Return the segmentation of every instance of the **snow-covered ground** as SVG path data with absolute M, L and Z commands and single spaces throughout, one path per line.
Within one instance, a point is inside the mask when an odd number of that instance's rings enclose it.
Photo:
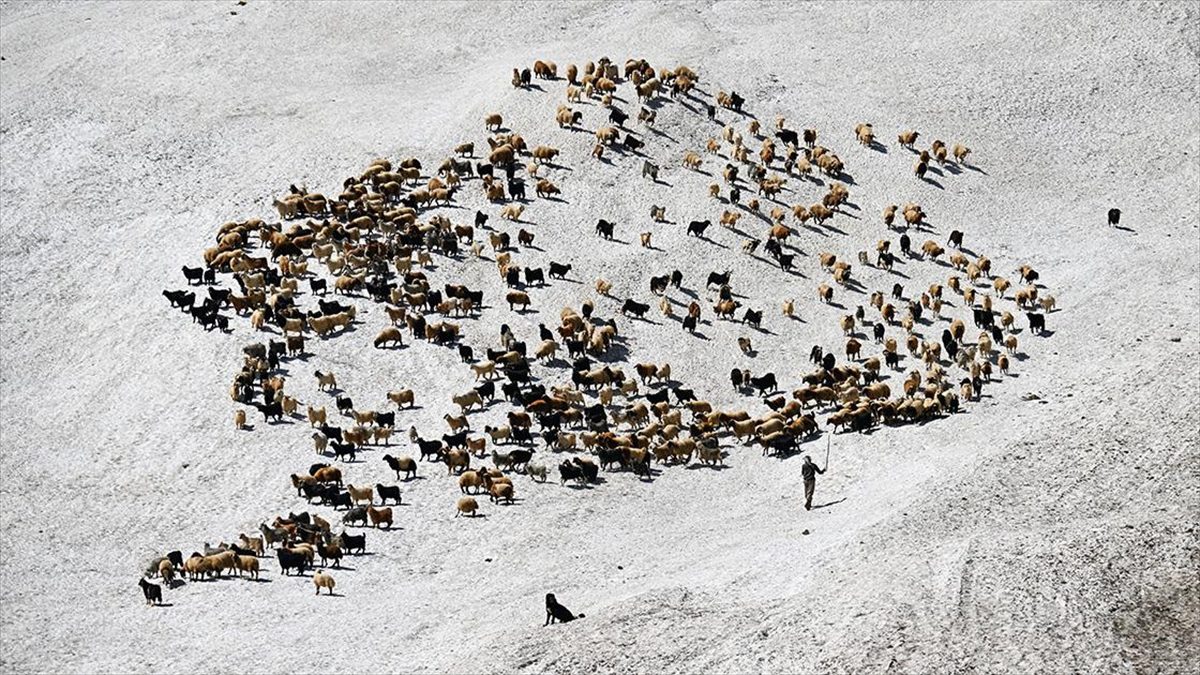
M 1187 671 L 1199 662 L 1200 401 L 1196 392 L 1200 307 L 1198 11 L 1195 4 L 786 4 L 732 3 L 342 4 L 226 3 L 5 3 L 0 10 L 0 360 L 0 666 L 6 671 L 670 671 Z M 340 597 L 314 597 L 309 578 L 281 577 L 268 559 L 262 581 L 195 582 L 165 593 L 169 608 L 145 608 L 135 580 L 153 551 L 198 550 L 304 506 L 286 479 L 316 460 L 304 422 L 235 431 L 227 389 L 245 343 L 261 339 L 239 318 L 232 334 L 206 333 L 168 306 L 160 290 L 183 287 L 180 265 L 196 265 L 223 221 L 275 216 L 270 202 L 294 182 L 331 194 L 375 157 L 419 157 L 428 169 L 464 140 L 486 148 L 482 117 L 494 111 L 532 144 L 562 148 L 561 167 L 548 170 L 564 201 L 532 200 L 520 225 L 502 223 L 473 180 L 444 214 L 461 223 L 482 207 L 498 228 L 534 230 L 539 249 L 517 252 L 519 265 L 573 262 L 571 279 L 531 290 L 536 313 L 510 314 L 492 262 L 439 258 L 430 280 L 484 288 L 493 307 L 463 325 L 467 344 L 492 347 L 504 322 L 530 343 L 566 304 L 578 306 L 601 275 L 615 285 L 597 313 L 616 316 L 622 298 L 651 302 L 648 277 L 679 268 L 711 320 L 693 338 L 652 309 L 649 323 L 618 319 L 629 363 L 670 362 L 675 379 L 722 409 L 767 410 L 728 385 L 730 367 L 777 373 L 785 392 L 799 386 L 813 343 L 841 354 L 840 316 L 898 280 L 911 296 L 953 272 L 917 258 L 896 267 L 907 279 L 855 264 L 864 293 L 837 290 L 841 309 L 817 302 L 820 251 L 851 259 L 889 234 L 879 216 L 888 203 L 920 202 L 939 242 L 954 228 L 1004 276 L 1029 263 L 1059 303 L 1042 338 L 1019 332 L 1021 359 L 962 413 L 926 424 L 836 435 L 812 513 L 803 511 L 798 458 L 781 461 L 726 441 L 728 469 L 667 467 L 651 484 L 619 472 L 588 490 L 517 478 L 517 506 L 483 505 L 484 519 L 454 519 L 457 485 L 441 465 L 422 464 L 422 479 L 407 483 L 394 532 L 367 531 L 368 551 L 335 573 Z M 640 178 L 641 158 L 615 153 L 591 160 L 592 134 L 560 130 L 552 118 L 566 81 L 514 91 L 509 73 L 540 58 L 578 65 L 605 56 L 697 69 L 701 99 L 735 89 L 767 130 L 784 114 L 791 129 L 813 127 L 846 164 L 854 208 L 798 238 L 797 275 L 738 251 L 743 236 L 714 224 L 708 242 L 684 236 L 685 224 L 725 209 L 706 195 L 725 160 L 705 156 L 707 176 L 683 170 L 681 156 L 721 130 L 701 112 L 664 100 L 645 152 L 663 167 L 659 185 Z M 310 373 L 330 369 L 359 406 L 385 409 L 385 391 L 414 386 L 421 408 L 398 414 L 398 427 L 440 436 L 451 397 L 475 384 L 453 350 L 419 342 L 397 352 L 370 346 L 386 319 L 380 307 L 358 297 L 361 324 L 289 366 L 287 390 L 304 402 L 332 404 Z M 895 134 L 905 129 L 973 148 L 969 165 L 919 182 Z M 703 276 L 727 268 L 745 305 L 765 311 L 764 332 L 713 318 Z M 394 482 L 377 449 L 345 469 L 351 483 Z M 544 592 L 550 591 L 586 620 L 542 629 Z M 815 203 L 826 187 L 791 178 L 785 203 Z M 884 151 L 853 142 L 854 124 L 873 122 Z M 618 223 L 617 242 L 602 242 L 590 230 L 600 216 Z M 586 130 L 604 123 L 598 104 L 581 104 Z M 761 238 L 767 224 L 747 215 L 738 229 Z M 536 366 L 548 383 L 566 380 L 565 368 Z M 669 224 L 650 223 L 650 204 L 666 205 Z M 748 118 L 721 110 L 718 119 L 744 131 Z M 496 424 L 503 406 L 472 418 L 472 425 Z M 1104 223 L 1110 206 L 1124 210 L 1121 230 Z M 783 299 L 796 298 L 798 320 L 779 315 Z M 734 341 L 751 336 L 757 356 L 742 356 Z M 824 464 L 825 438 L 803 447 Z M 628 83 L 620 86 L 625 111 L 637 110 Z M 654 250 L 637 245 L 644 230 L 654 231 Z M 969 319 L 956 296 L 946 315 Z M 944 323 L 922 329 L 935 341 Z

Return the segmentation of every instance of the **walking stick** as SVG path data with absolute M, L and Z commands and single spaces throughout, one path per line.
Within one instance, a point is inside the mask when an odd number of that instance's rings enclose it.
M 827 452 L 826 463 L 824 469 L 828 471 L 829 463 L 830 449 L 831 439 L 830 435 L 827 439 Z

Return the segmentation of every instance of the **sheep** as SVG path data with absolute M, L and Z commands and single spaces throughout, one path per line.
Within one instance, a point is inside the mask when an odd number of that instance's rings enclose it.
M 501 217 L 510 221 L 519 222 L 524 210 L 524 204 L 506 204 L 501 211 Z
M 322 588 L 327 589 L 329 595 L 332 595 L 336 584 L 334 578 L 330 575 L 324 572 L 315 572 L 312 578 L 316 591 L 316 595 L 319 595 Z
M 397 408 L 400 408 L 407 404 L 410 408 L 415 406 L 415 392 L 411 389 L 404 389 L 402 390 L 392 390 L 387 393 L 387 398 L 392 402 L 396 404 Z
M 258 579 L 260 567 L 258 558 L 254 555 L 236 555 L 234 559 L 235 561 L 235 568 L 240 577 L 244 571 L 253 579 Z
M 861 344 L 856 338 L 849 338 L 846 343 L 845 352 L 848 359 L 853 360 L 857 360 L 859 357 L 861 349 Z
M 357 488 L 352 485 L 347 485 L 346 487 L 350 495 L 351 501 L 355 504 L 365 501 L 369 504 L 373 504 L 373 491 L 371 487 L 361 488 Z
M 385 348 L 389 342 L 394 346 L 403 347 L 403 340 L 401 331 L 392 325 L 383 329 L 375 338 L 373 343 L 375 348 Z
M 383 459 L 395 473 L 397 479 L 400 479 L 400 474 L 405 473 L 404 479 L 409 480 L 417 476 L 417 462 L 410 457 L 406 456 L 402 456 L 397 458 L 389 454 L 383 457 Z
M 530 152 L 535 161 L 539 163 L 546 162 L 551 162 L 556 158 L 560 151 L 557 149 L 550 146 L 537 146 Z
M 702 164 L 702 159 L 700 155 L 693 151 L 687 151 L 684 155 L 682 163 L 687 168 L 698 171 Z
M 171 560 L 167 558 L 163 558 L 158 564 L 156 570 L 158 574 L 164 581 L 168 587 L 171 587 L 175 572 L 175 567 Z M 259 552 L 261 555 L 261 538 L 259 541 Z
M 510 306 L 510 311 L 515 309 L 515 305 L 522 305 L 522 311 L 526 311 L 531 303 L 531 300 L 528 294 L 522 291 L 514 291 L 516 290 L 507 292 L 505 297 L 506 301 Z
M 600 278 L 598 278 L 595 283 L 595 289 L 597 293 L 603 296 L 607 296 L 610 294 L 612 287 L 612 283 Z
M 478 511 L 478 503 L 476 499 L 472 497 L 461 497 L 456 504 L 456 518 L 462 515 L 466 515 L 470 517 L 476 516 Z
M 485 127 L 489 130 L 499 129 L 503 123 L 503 117 L 498 113 L 492 113 L 485 116 Z
M 322 467 L 315 472 L 312 476 L 316 483 L 332 483 L 340 486 L 342 483 L 342 475 L 340 470 L 336 467 Z
M 470 369 L 474 372 L 476 381 L 482 378 L 490 380 L 497 376 L 496 369 L 496 362 L 489 360 L 476 364 L 470 365 Z
M 513 484 L 498 482 L 492 484 L 489 489 L 489 499 L 494 503 L 499 503 L 502 499 L 507 504 L 512 504 L 514 499 L 513 495 L 514 493 Z
M 965 160 L 967 156 L 971 151 L 968 147 L 959 143 L 955 143 L 952 149 L 952 153 L 957 163 L 965 165 Z
M 922 251 L 923 257 L 935 258 L 939 257 L 945 250 L 936 242 L 932 240 L 926 240 L 922 246 Z
M 372 506 L 367 508 L 367 514 L 372 526 L 380 529 L 385 523 L 390 530 L 393 523 L 393 511 L 391 507 L 385 507 L 377 509 Z M 370 493 L 372 489 L 368 487 L 364 489 Z
M 330 390 L 337 389 L 338 387 L 335 375 L 332 373 L 323 373 L 318 370 L 314 374 L 318 381 L 318 388 L 321 390 Z
M 828 285 L 823 283 L 818 286 L 817 292 L 820 299 L 827 304 L 832 303 L 833 299 L 833 289 Z

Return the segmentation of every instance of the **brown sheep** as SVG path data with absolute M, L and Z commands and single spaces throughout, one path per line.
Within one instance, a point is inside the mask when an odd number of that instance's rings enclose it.
M 246 411 L 242 409 L 235 410 L 234 418 L 235 428 L 238 430 L 244 430 L 246 427 Z
M 367 512 L 368 516 L 373 527 L 379 528 L 386 524 L 388 529 L 391 529 L 393 525 L 393 511 L 391 507 L 385 507 L 377 509 L 373 507 L 368 507 Z M 372 488 L 366 488 L 369 492 Z
M 406 389 L 402 390 L 388 391 L 387 398 L 394 403 L 399 408 L 405 405 L 411 407 L 415 407 L 415 392 L 411 389 Z
M 553 161 L 559 153 L 559 150 L 550 146 L 537 146 L 532 151 L 532 155 L 535 161 L 539 162 L 546 162 Z
M 936 242 L 932 240 L 926 240 L 923 244 L 921 249 L 923 256 L 935 259 L 944 253 L 944 249 Z
M 826 303 L 832 303 L 834 295 L 832 287 L 829 286 L 823 283 L 818 286 L 818 295 L 821 300 Z
M 535 188 L 537 196 L 544 198 L 548 198 L 561 193 L 560 189 L 547 179 L 541 179 L 536 184 L 536 188 Z
M 401 330 L 393 326 L 390 326 L 383 329 L 375 338 L 374 343 L 375 348 L 385 348 L 389 342 L 394 346 L 398 346 L 403 347 L 403 339 Z
M 464 514 L 470 517 L 477 515 L 478 507 L 478 503 L 476 499 L 472 497 L 461 497 L 456 504 L 456 518 Z
M 848 359 L 853 360 L 857 360 L 861 351 L 861 344 L 856 338 L 849 338 L 846 343 L 845 351 Z
M 498 113 L 492 113 L 485 116 L 485 127 L 489 130 L 499 129 L 503 124 L 503 117 Z
M 911 149 L 919 136 L 919 132 L 911 130 L 902 132 L 898 136 L 898 143 L 902 146 Z
M 687 168 L 698 171 L 702 164 L 702 159 L 700 155 L 693 151 L 689 151 L 684 154 L 683 161 L 683 165 Z
M 531 300 L 528 294 L 522 291 L 513 290 L 506 293 L 505 299 L 510 306 L 510 311 L 514 310 L 516 305 L 521 305 L 523 310 L 527 309 L 531 302 Z

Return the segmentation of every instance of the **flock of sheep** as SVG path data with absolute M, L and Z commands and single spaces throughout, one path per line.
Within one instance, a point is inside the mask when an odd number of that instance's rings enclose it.
M 627 471 L 646 482 L 667 466 L 723 465 L 732 443 L 759 445 L 763 455 L 787 456 L 820 433 L 919 422 L 953 414 L 998 374 L 1006 374 L 1018 349 L 1016 316 L 1024 311 L 1031 334 L 1041 332 L 1055 301 L 1037 285 L 1039 274 L 1027 265 L 1016 270 L 1020 282 L 995 274 L 989 257 L 963 249 L 963 232 L 953 231 L 944 245 L 931 237 L 916 245 L 909 234 L 931 232 L 920 204 L 886 206 L 881 219 L 898 240 L 882 239 L 850 260 L 825 252 L 817 257 L 828 278 L 812 290 L 818 302 L 831 303 L 845 289 L 866 293 L 853 273 L 864 266 L 890 271 L 898 255 L 946 267 L 946 281 L 909 293 L 899 284 L 870 292 L 869 301 L 839 318 L 846 342 L 835 350 L 812 347 L 812 367 L 789 391 L 774 373 L 730 369 L 731 387 L 761 397 L 766 413 L 717 407 L 673 378 L 670 363 L 619 365 L 620 323 L 645 316 L 652 306 L 693 333 L 706 312 L 697 291 L 710 292 L 714 319 L 760 326 L 764 310 L 742 305 L 731 271 L 712 271 L 677 316 L 669 289 L 690 289 L 680 270 L 650 278 L 651 303 L 628 296 L 610 316 L 593 300 L 558 309 L 558 325 L 540 325 L 538 335 L 518 336 L 505 324 L 492 344 L 468 345 L 462 327 L 488 309 L 524 313 L 534 304 L 528 289 L 564 279 L 581 261 L 551 261 L 547 269 L 522 265 L 520 255 L 538 234 L 521 226 L 514 241 L 481 209 L 470 223 L 456 222 L 436 210 L 477 189 L 501 219 L 519 223 L 530 197 L 555 200 L 561 191 L 544 172 L 564 156 L 553 144 L 532 144 L 494 113 L 485 117 L 487 151 L 468 140 L 432 166 L 414 158 L 374 161 L 332 198 L 294 186 L 274 203 L 280 218 L 225 223 L 198 268 L 183 268 L 188 288 L 163 291 L 168 301 L 206 329 L 227 331 L 233 316 L 249 317 L 251 328 L 280 336 L 243 347 L 243 361 L 230 386 L 235 425 L 246 429 L 251 407 L 267 421 L 306 416 L 316 452 L 328 458 L 289 478 L 298 498 L 342 512 L 331 521 L 308 511 L 275 518 L 251 535 L 183 557 L 179 551 L 152 560 L 144 576 L 204 578 L 228 573 L 258 577 L 260 557 L 273 551 L 283 573 L 304 572 L 316 564 L 337 567 L 344 554 L 366 552 L 366 534 L 350 534 L 354 526 L 389 528 L 402 497 L 399 485 L 366 484 L 368 470 L 339 464 L 382 445 L 390 451 L 378 461 L 400 481 L 415 477 L 422 463 L 441 463 L 460 489 L 455 515 L 475 516 L 483 494 L 494 504 L 514 504 L 518 474 L 538 482 L 593 483 L 602 471 Z M 708 186 L 720 225 L 732 229 L 747 215 L 765 220 L 765 236 L 742 241 L 743 255 L 763 249 L 786 274 L 800 252 L 788 242 L 799 228 L 821 228 L 851 203 L 842 160 L 811 129 L 793 130 L 778 116 L 769 135 L 752 116 L 744 129 L 728 123 L 699 150 L 683 151 L 678 164 L 689 172 L 717 164 L 722 181 Z M 333 399 L 322 405 L 290 397 L 280 365 L 326 340 L 353 333 L 360 305 L 330 299 L 330 294 L 382 304 L 389 323 L 372 340 L 377 349 L 395 349 L 418 339 L 455 350 L 477 385 L 446 400 L 445 433 L 412 427 L 396 435 L 397 418 L 415 406 L 422 393 L 411 388 L 392 390 L 382 410 L 359 406 L 339 388 L 335 373 L 316 371 L 312 377 Z M 585 100 L 604 113 L 606 122 L 595 130 L 591 158 L 613 153 L 640 158 L 643 177 L 657 182 L 662 167 L 641 154 L 664 98 L 685 100 L 713 121 L 724 107 L 740 115 L 745 100 L 735 92 L 699 93 L 699 75 L 687 66 L 657 70 L 641 59 L 619 65 L 603 59 L 566 69 L 565 100 L 553 113 L 559 129 L 579 129 Z M 470 287 L 460 279 L 430 279 L 438 255 L 494 264 L 501 286 Z M 916 131 L 903 131 L 897 142 L 917 154 L 916 179 L 924 181 L 932 163 L 964 166 L 970 149 L 937 141 L 918 152 Z M 786 204 L 787 182 L 808 180 L 815 169 L 829 181 L 827 193 L 814 204 Z M 553 62 L 513 71 L 512 86 L 530 89 L 533 79 L 563 83 Z M 472 425 L 472 416 L 493 406 L 508 406 L 504 425 Z M 858 124 L 852 137 L 868 148 L 879 144 L 871 124 Z M 636 114 L 620 109 L 617 93 L 624 86 L 640 105 Z M 610 241 L 619 225 L 600 216 L 594 234 Z M 688 222 L 686 234 L 707 239 L 708 219 Z M 599 297 L 612 297 L 613 284 L 601 277 L 593 284 Z M 159 586 L 140 580 L 148 602 L 161 601 Z M 323 571 L 314 577 L 315 586 L 333 592 L 333 578 Z M 778 300 L 782 316 L 794 316 L 796 299 Z M 650 220 L 665 223 L 665 208 L 649 204 Z M 753 354 L 750 337 L 741 336 L 737 348 Z M 911 361 L 900 386 L 888 382 Z M 640 243 L 649 248 L 652 233 L 641 232 Z M 411 455 L 390 446 L 410 445 Z

